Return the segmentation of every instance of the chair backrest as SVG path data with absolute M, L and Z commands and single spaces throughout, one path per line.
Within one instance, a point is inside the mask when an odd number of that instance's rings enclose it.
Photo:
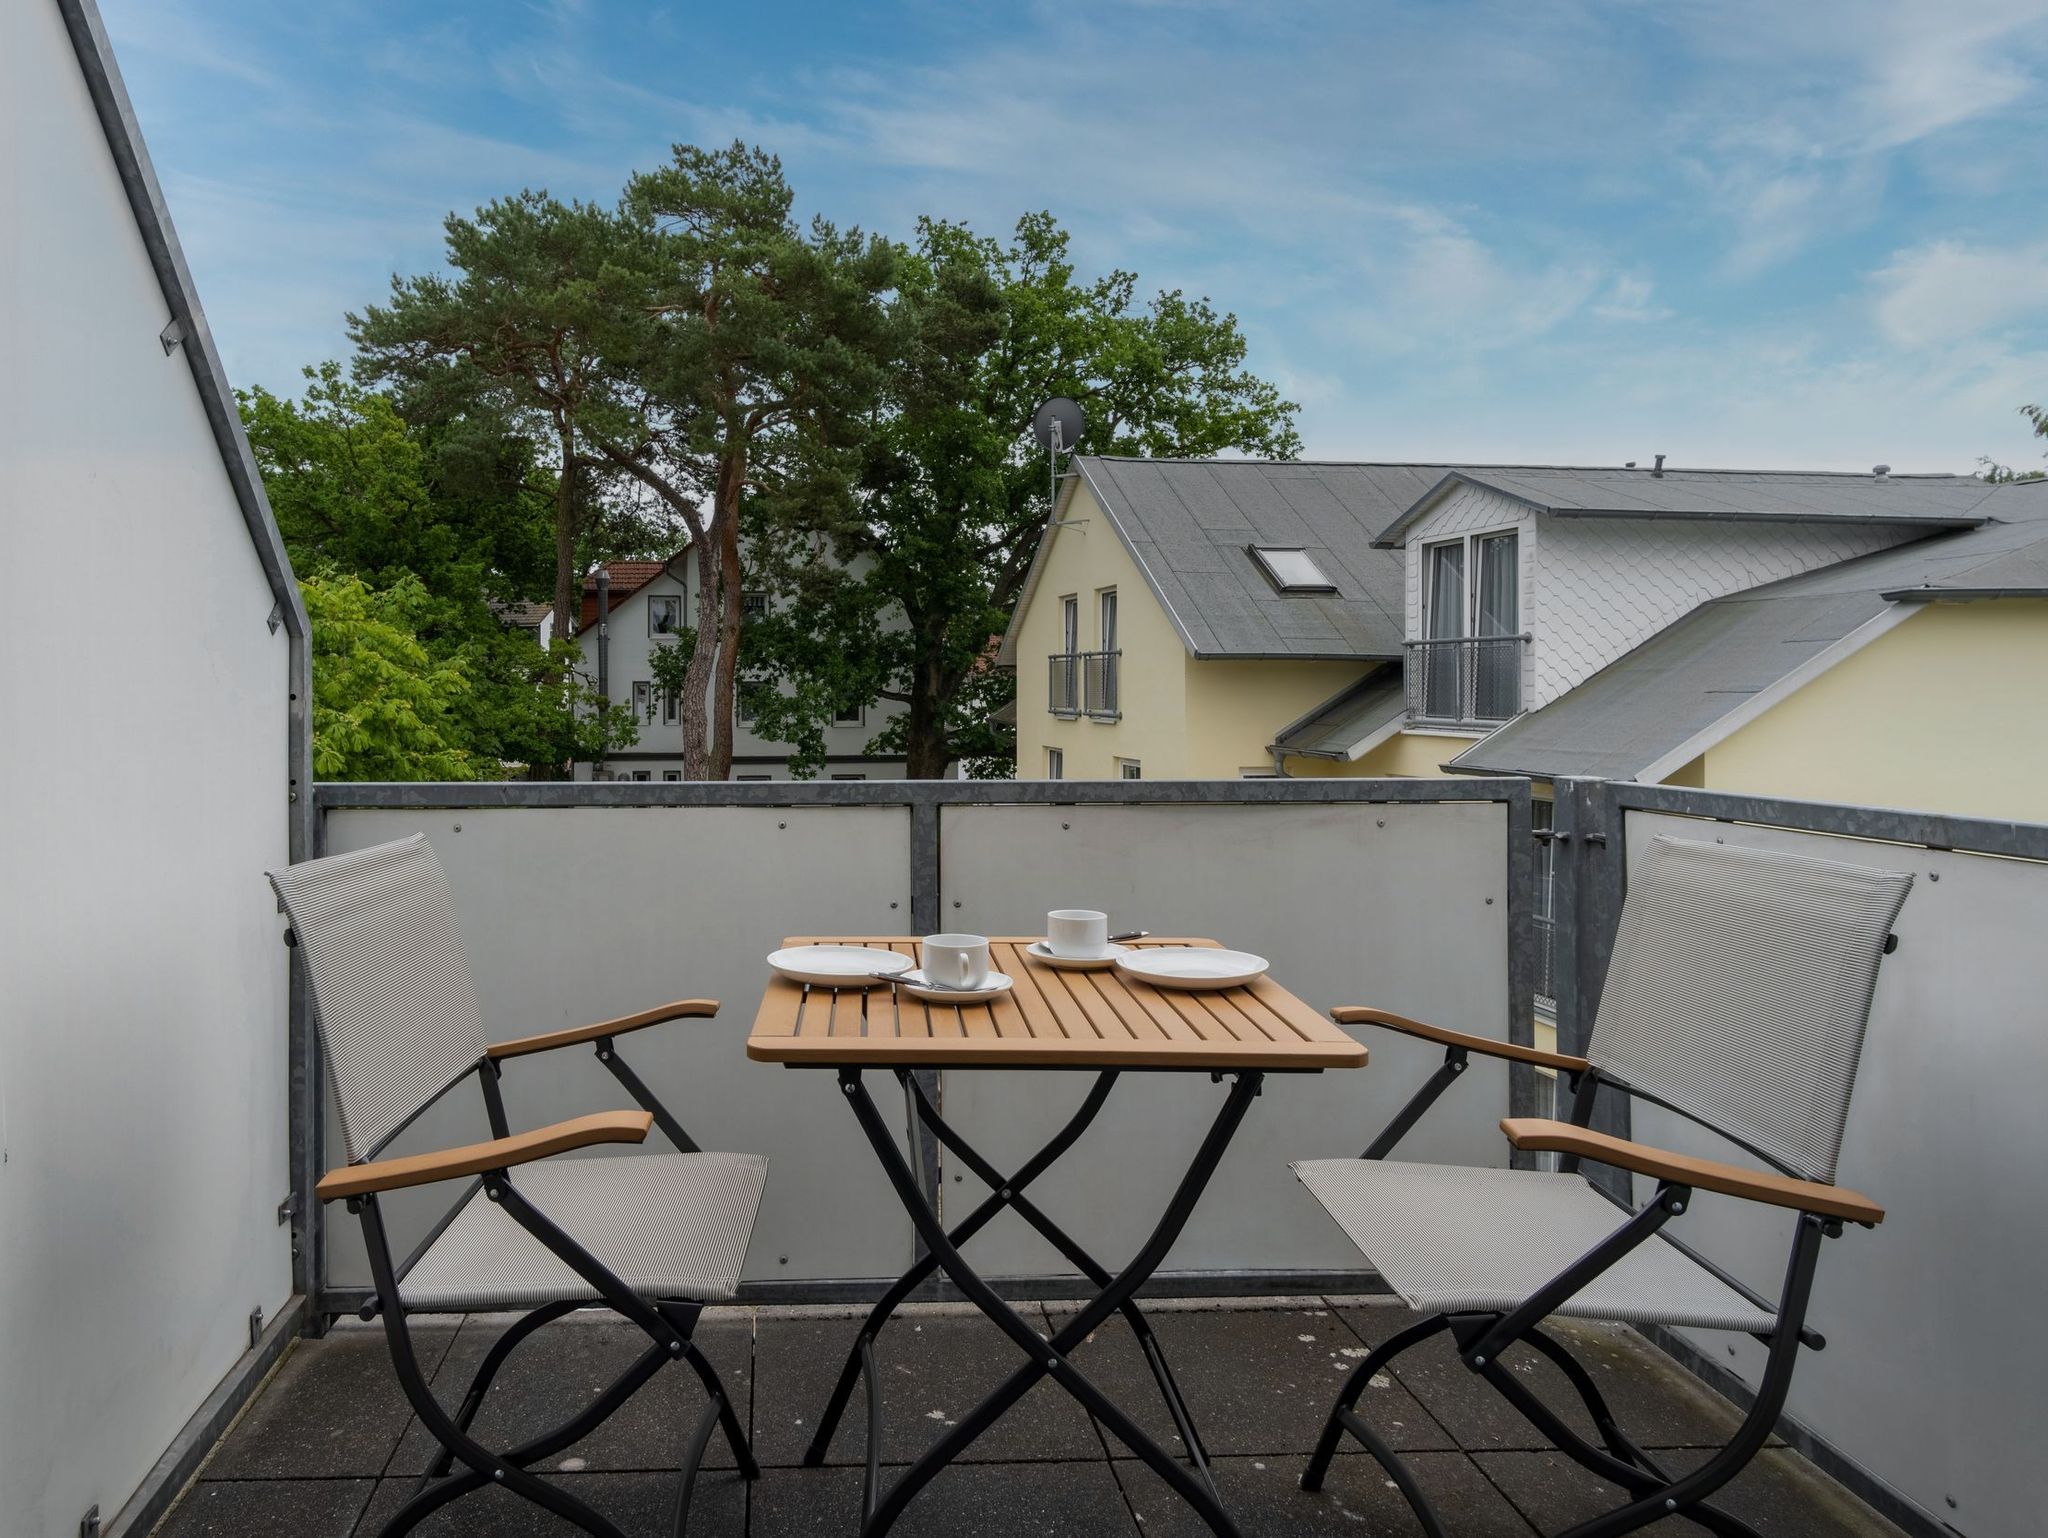
M 1752 1145 L 1806 1178 L 1832 1184 L 1881 957 L 1912 876 L 1784 853 L 1658 836 L 1632 861 L 1614 950 L 1587 1056 L 1596 1069 Z
M 350 1163 L 359 1161 L 483 1056 L 487 1039 L 466 956 L 458 935 L 448 880 L 424 834 L 292 866 L 268 875 L 289 917 L 310 982 Z

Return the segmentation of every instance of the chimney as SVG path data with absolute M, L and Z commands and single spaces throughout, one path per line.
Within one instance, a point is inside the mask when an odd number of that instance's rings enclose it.
M 600 562 L 596 575 L 596 609 L 598 692 L 600 699 L 609 702 L 608 657 L 609 574 L 607 566 Z
M 1654 476 L 1661 478 L 1664 472 L 1664 465 L 1666 454 L 1659 453 L 1654 456 L 1654 465 L 1650 473 Z
M 1882 482 L 1889 480 L 1891 469 L 1891 465 L 1881 463 L 1873 466 L 1873 475 L 1875 480 Z

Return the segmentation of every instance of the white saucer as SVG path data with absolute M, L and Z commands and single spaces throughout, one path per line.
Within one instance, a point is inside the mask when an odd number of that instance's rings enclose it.
M 1265 958 L 1248 953 L 1210 947 L 1159 947 L 1140 950 L 1117 960 L 1116 965 L 1124 973 L 1163 988 L 1191 990 L 1219 990 L 1243 985 L 1266 973 L 1269 964 Z
M 904 973 L 914 965 L 914 958 L 898 952 L 872 947 L 840 945 L 811 945 L 776 950 L 765 959 L 778 974 L 793 981 L 835 988 L 866 988 L 876 986 L 887 977 Z
M 1025 947 L 1025 952 L 1031 959 L 1057 969 L 1088 970 L 1103 970 L 1114 966 L 1117 958 L 1128 953 L 1131 947 L 1112 943 L 1096 956 L 1065 956 L 1054 953 L 1045 940 L 1037 940 Z
M 983 985 L 975 989 L 948 988 L 930 983 L 921 968 L 902 973 L 894 979 L 901 992 L 933 1002 L 961 1003 L 986 1001 L 1007 992 L 1014 986 L 1013 979 L 1001 972 L 991 971 Z

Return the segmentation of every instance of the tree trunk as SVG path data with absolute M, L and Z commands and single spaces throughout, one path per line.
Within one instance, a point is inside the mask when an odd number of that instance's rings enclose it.
M 557 424 L 561 462 L 556 499 L 554 605 L 556 620 L 553 633 L 556 639 L 568 640 L 576 624 L 580 594 L 575 565 L 575 538 L 577 531 L 574 478 L 574 440 L 572 428 L 565 424 Z
M 710 757 L 710 778 L 730 779 L 733 751 L 733 731 L 739 637 L 743 611 L 743 576 L 739 540 L 739 504 L 746 471 L 746 452 L 742 446 L 729 449 L 720 466 L 714 502 L 713 528 L 718 544 L 722 581 L 719 596 L 716 657 L 712 694 L 712 723 L 714 734 Z
M 924 658 L 912 672 L 905 726 L 906 779 L 943 779 L 953 760 L 945 724 L 946 710 L 953 691 L 950 685 L 954 682 L 936 658 Z
M 557 423 L 561 463 L 556 497 L 555 528 L 554 640 L 570 640 L 580 612 L 580 576 L 575 565 L 575 543 L 578 521 L 575 494 L 574 470 L 575 466 L 573 429 L 567 422 Z M 546 767 L 550 778 L 574 777 L 573 758 Z
M 713 644 L 718 628 L 717 592 L 721 583 L 716 543 L 709 535 L 692 540 L 698 586 L 695 608 L 695 644 L 683 675 L 680 704 L 680 718 L 684 742 L 684 776 L 691 781 L 722 777 L 710 774 L 710 738 L 706 696 L 713 664 Z

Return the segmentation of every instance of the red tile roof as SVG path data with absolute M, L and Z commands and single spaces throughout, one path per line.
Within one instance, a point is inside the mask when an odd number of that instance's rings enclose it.
M 613 611 L 630 595 L 662 573 L 667 564 L 660 561 L 625 561 L 605 562 L 604 567 L 610 576 L 609 603 Z M 585 580 L 577 628 L 579 633 L 588 630 L 597 618 L 597 582 L 594 570 Z

